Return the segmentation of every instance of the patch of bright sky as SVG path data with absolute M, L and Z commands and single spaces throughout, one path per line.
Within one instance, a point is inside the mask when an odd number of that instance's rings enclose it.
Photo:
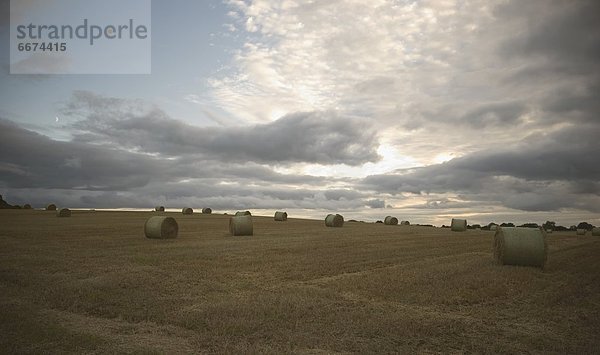
M 436 164 L 440 164 L 448 161 L 453 159 L 457 157 L 455 154 L 456 153 L 448 152 L 444 152 L 436 155 L 432 160 L 432 162 Z
M 384 143 L 379 146 L 377 151 L 381 158 L 378 162 L 370 162 L 357 166 L 351 166 L 343 164 L 326 165 L 316 164 L 297 164 L 290 167 L 274 167 L 274 170 L 283 174 L 296 174 L 317 176 L 334 177 L 342 176 L 356 178 L 362 178 L 370 175 L 387 173 L 399 169 L 411 168 L 424 165 L 421 162 L 409 156 L 404 155 L 395 147 Z
M 203 97 L 207 88 L 206 79 L 223 69 L 233 53 L 241 44 L 242 39 L 229 34 L 224 25 L 231 21 L 227 14 L 230 9 L 219 1 L 172 0 L 174 1 L 152 1 L 152 75 L 56 75 L 48 76 L 10 75 L 5 71 L 0 72 L 0 103 L 3 118 L 34 127 L 53 138 L 66 138 L 56 124 L 56 116 L 63 124 L 68 122 L 60 114 L 60 109 L 70 98 L 74 90 L 87 90 L 101 95 L 129 99 L 141 99 L 155 104 L 172 117 L 196 125 L 214 124 L 213 120 L 205 115 L 205 110 L 219 111 L 217 107 L 202 106 L 184 99 L 191 94 Z M 9 25 L 0 26 L 0 40 L 8 49 L 9 37 Z M 8 64 L 8 52 L 2 51 L 0 59 Z

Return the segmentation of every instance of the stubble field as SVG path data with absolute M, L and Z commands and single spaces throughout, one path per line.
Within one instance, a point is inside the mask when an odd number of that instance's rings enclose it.
M 143 236 L 143 224 L 154 212 L 98 212 L 74 211 L 71 218 L 57 218 L 53 211 L 0 210 L 0 350 L 9 353 L 302 353 L 435 353 L 439 352 L 538 353 L 596 353 L 600 347 L 600 238 L 568 232 L 548 235 L 549 253 L 546 269 L 500 266 L 492 262 L 492 232 L 482 231 L 452 232 L 448 229 L 346 222 L 343 228 L 325 228 L 323 221 L 292 219 L 280 223 L 266 217 L 254 217 L 254 237 L 231 237 L 228 232 L 228 216 L 164 213 L 177 219 L 181 233 L 175 240 L 149 240 Z

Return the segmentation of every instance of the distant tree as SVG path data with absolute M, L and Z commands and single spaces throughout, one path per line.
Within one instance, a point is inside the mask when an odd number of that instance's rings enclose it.
M 0 209 L 13 209 L 22 208 L 19 206 L 15 206 L 8 204 L 5 200 L 4 202 L 3 197 L 4 196 L 0 195 Z
M 543 229 L 546 230 L 555 230 L 556 228 L 556 223 L 553 221 L 546 221 L 542 226 Z
M 555 226 L 555 229 L 553 230 L 558 231 L 566 231 L 570 230 L 566 227 L 559 225 L 560 226 Z
M 384 221 L 378 220 L 374 223 L 384 223 L 382 222 Z
M 521 225 L 518 227 L 529 228 L 539 228 L 539 225 L 536 223 L 525 223 Z
M 481 229 L 484 230 L 490 230 L 492 226 L 497 225 L 496 223 L 492 222 L 486 225 L 481 226 Z
M 589 230 L 593 229 L 593 225 L 590 224 L 586 222 L 582 222 L 577 225 L 576 229 L 584 229 Z
M 471 229 L 481 229 L 481 225 L 479 224 L 473 224 L 471 227 Z
M 510 222 L 506 223 L 507 222 L 504 222 L 499 226 L 504 227 L 515 227 L 515 224 Z

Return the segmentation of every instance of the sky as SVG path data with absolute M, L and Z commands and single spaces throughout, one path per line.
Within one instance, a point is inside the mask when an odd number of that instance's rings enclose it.
M 247 209 L 266 214 L 285 209 L 291 216 L 321 218 L 331 211 L 341 213 L 348 219 L 381 220 L 389 214 L 414 223 L 449 224 L 451 217 L 465 217 L 470 223 L 555 221 L 566 226 L 584 221 L 600 226 L 600 26 L 598 1 L 510 0 L 453 1 L 355 0 L 305 1 L 288 0 L 151 1 L 152 73 L 148 75 L 10 75 L 7 49 L 0 52 L 0 192 L 9 203 L 42 206 L 50 202 L 70 208 L 98 208 L 207 207 L 223 212 Z M 4 48 L 9 48 L 9 1 L 1 0 L 0 39 Z

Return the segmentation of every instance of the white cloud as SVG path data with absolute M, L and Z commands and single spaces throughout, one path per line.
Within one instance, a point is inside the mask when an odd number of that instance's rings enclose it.
M 430 129 L 428 122 L 439 120 L 426 115 L 429 111 L 434 115 L 446 106 L 472 97 L 474 91 L 486 96 L 475 102 L 498 101 L 497 93 L 483 93 L 480 77 L 497 78 L 497 70 L 489 70 L 491 46 L 480 39 L 493 20 L 493 4 L 488 1 L 400 1 L 388 0 L 366 1 L 322 1 L 316 2 L 255 0 L 250 2 L 229 1 L 232 11 L 230 16 L 239 29 L 248 31 L 244 46 L 236 54 L 231 63 L 231 74 L 210 79 L 213 98 L 233 115 L 249 122 L 271 121 L 289 112 L 334 110 L 346 115 L 366 117 L 373 120 L 383 129 L 381 137 L 391 139 L 409 130 L 415 138 L 427 136 Z M 415 160 L 423 152 L 401 147 L 406 160 Z

